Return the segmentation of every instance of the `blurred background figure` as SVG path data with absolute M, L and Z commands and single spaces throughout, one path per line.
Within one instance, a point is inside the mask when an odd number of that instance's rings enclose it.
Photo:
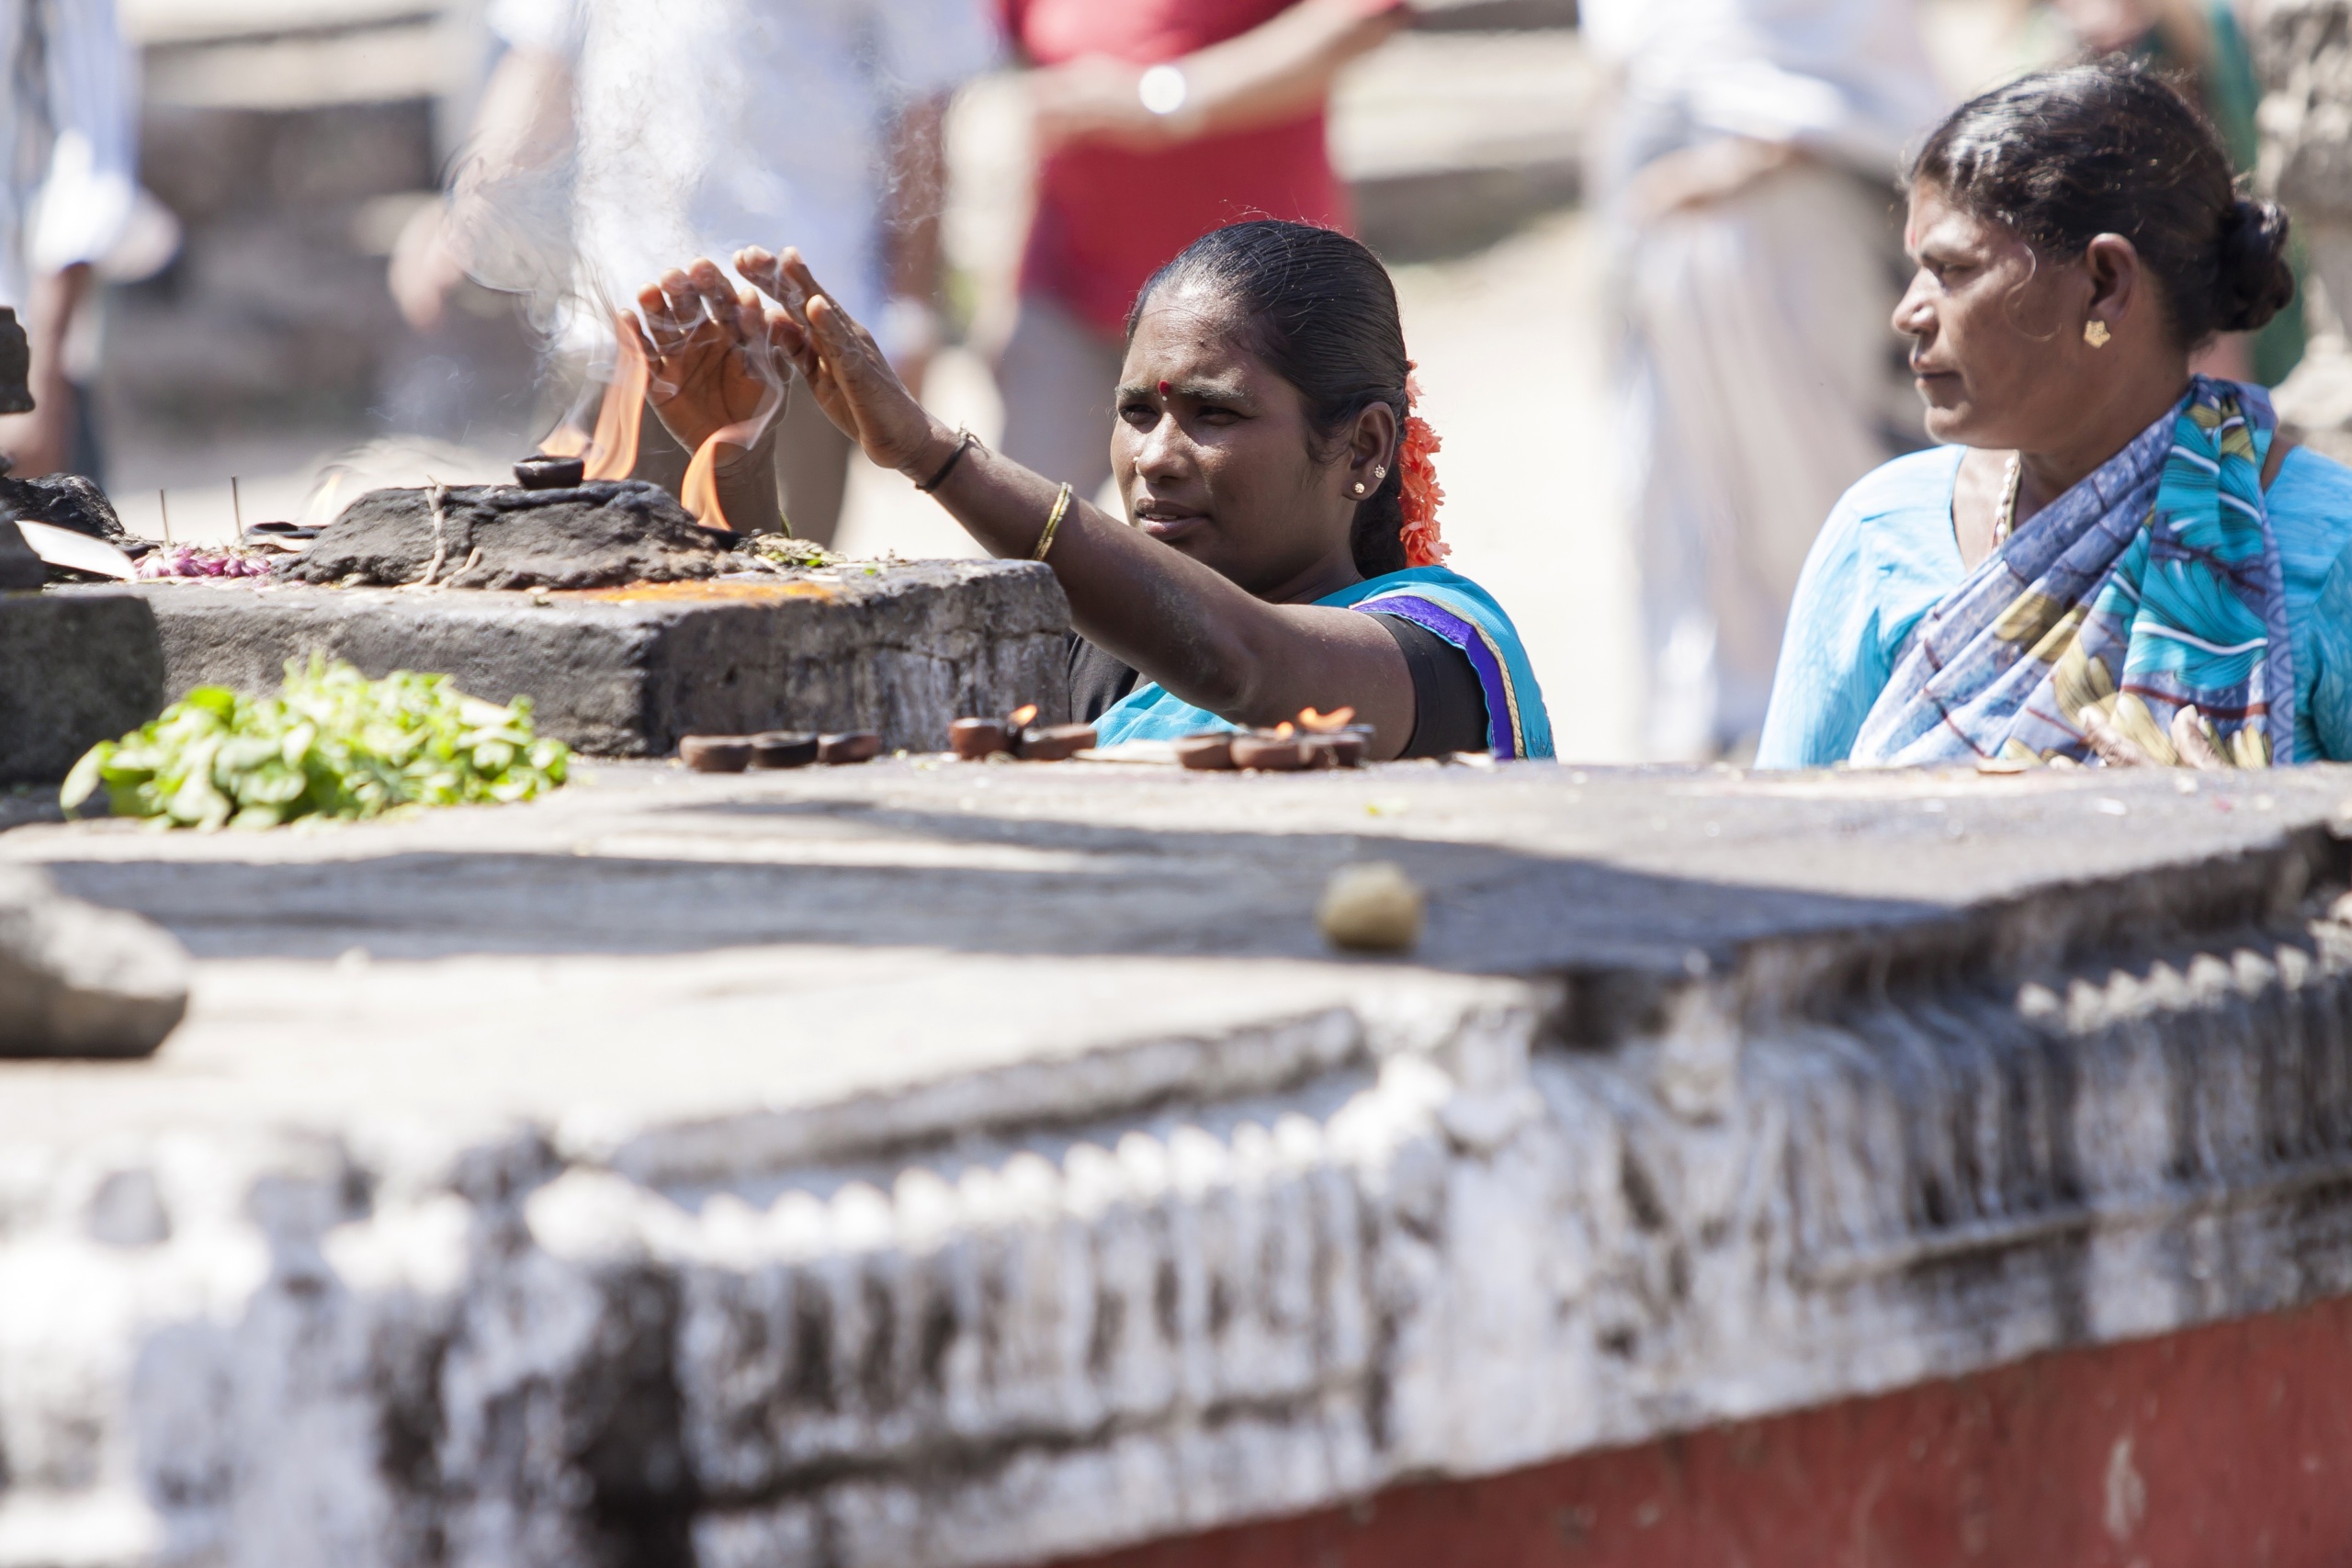
M 34 412 L 0 419 L 0 453 L 19 474 L 73 471 L 101 478 L 93 412 L 84 389 L 96 372 L 95 324 L 89 320 L 96 269 L 125 243 L 141 211 L 135 177 L 133 75 L 110 0 L 0 0 L 0 55 L 8 96 L 0 129 L 0 302 L 16 310 L 30 341 Z
M 463 277 L 532 297 L 559 345 L 583 362 L 611 344 L 613 308 L 632 304 L 639 288 L 699 255 L 726 263 L 742 246 L 797 244 L 854 316 L 875 323 L 900 372 L 916 387 L 939 342 L 941 118 L 944 96 L 993 61 L 997 39 L 977 0 L 717 0 L 684 6 L 657 0 L 492 0 L 488 25 L 504 45 L 445 205 L 424 208 L 396 245 L 389 276 L 404 315 L 420 330 L 434 326 Z M 799 536 L 830 544 L 841 516 L 851 447 L 806 396 L 792 399 L 774 432 L 781 507 Z M 689 457 L 648 417 L 641 425 L 639 475 L 677 489 Z
M 1340 69 L 1386 39 L 1405 20 L 1405 0 L 1001 0 L 1008 34 L 1031 70 L 1026 80 L 1038 165 L 1035 206 L 1020 270 L 1018 315 L 997 365 L 1005 410 L 1001 450 L 1018 461 L 1093 494 L 1110 476 L 1107 431 L 1123 351 L 1125 312 L 1150 275 L 1204 232 L 1239 219 L 1270 216 L 1353 231 L 1351 205 L 1327 150 L 1326 104 Z
M 1931 72 L 1912 0 L 1587 0 L 1583 25 L 1612 72 L 1615 112 L 1597 163 L 1611 237 L 1622 336 L 1616 367 L 1626 499 L 1635 534 L 1646 692 L 1642 719 L 1647 753 L 1659 761 L 1738 755 L 1760 730 L 1791 595 L 1815 531 L 1845 488 L 1899 449 L 1920 441 L 1917 412 L 1894 400 L 1896 347 L 1887 321 L 1902 278 L 1894 186 L 1903 146 L 1930 125 L 1946 98 Z

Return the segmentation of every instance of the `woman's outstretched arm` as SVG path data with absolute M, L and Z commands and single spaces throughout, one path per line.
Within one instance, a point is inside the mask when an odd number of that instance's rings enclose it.
M 1416 716 L 1409 669 L 1391 635 L 1370 616 L 1347 610 L 1261 601 L 1208 568 L 1074 497 L 1045 557 L 1067 593 L 1079 632 L 1180 697 L 1238 723 L 1266 725 L 1292 718 L 1301 708 L 1351 707 L 1375 730 L 1374 754 L 1393 758 L 1409 742 Z M 858 441 L 871 460 L 922 483 L 938 474 L 964 439 L 922 410 L 897 378 L 870 335 L 830 300 L 794 251 L 778 257 L 754 250 L 736 257 L 737 269 L 781 305 L 769 336 L 792 360 L 832 422 Z M 1025 559 L 1036 553 L 1061 487 L 1010 460 L 974 445 L 949 469 L 934 496 L 991 554 Z

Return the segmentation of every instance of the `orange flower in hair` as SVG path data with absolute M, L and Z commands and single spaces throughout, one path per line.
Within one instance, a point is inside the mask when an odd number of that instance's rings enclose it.
M 1444 494 L 1436 476 L 1432 457 L 1442 443 L 1427 420 L 1409 412 L 1404 424 L 1397 455 L 1400 482 L 1401 537 L 1408 567 L 1440 566 L 1450 554 L 1450 546 L 1440 536 L 1437 513 Z M 1408 410 L 1418 405 L 1420 394 L 1416 378 L 1409 373 L 1415 367 L 1409 363 L 1406 388 Z

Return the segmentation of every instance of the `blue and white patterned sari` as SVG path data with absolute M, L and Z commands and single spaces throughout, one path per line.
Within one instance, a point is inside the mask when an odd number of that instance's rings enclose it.
M 1917 623 L 1850 753 L 1856 765 L 1927 765 L 1996 758 L 2011 761 L 2096 761 L 2086 729 L 2086 709 L 2155 762 L 2181 762 L 2178 725 L 2194 726 L 2219 757 L 2243 768 L 2294 761 L 2294 679 L 2279 553 L 2268 523 L 2261 481 L 2277 420 L 2261 389 L 2198 376 L 2184 401 L 2030 519 Z

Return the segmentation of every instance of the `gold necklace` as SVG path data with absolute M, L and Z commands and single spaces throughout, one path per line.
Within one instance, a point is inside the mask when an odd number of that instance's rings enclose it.
M 2014 529 L 2016 509 L 2021 488 L 2022 470 L 2020 456 L 2013 452 L 2007 460 L 2005 475 L 2003 495 L 1994 525 L 1993 540 L 1996 550 L 2007 543 Z

